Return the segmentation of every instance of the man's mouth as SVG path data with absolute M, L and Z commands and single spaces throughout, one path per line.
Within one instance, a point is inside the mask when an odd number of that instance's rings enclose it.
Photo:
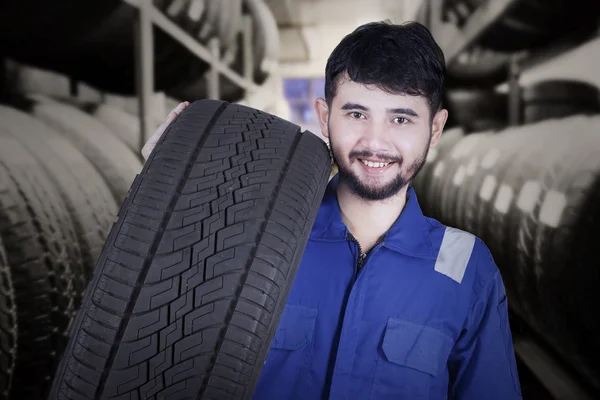
M 359 159 L 359 161 L 363 163 L 365 165 L 371 168 L 384 168 L 391 164 L 393 164 L 393 162 L 387 162 L 375 161 L 363 159 Z

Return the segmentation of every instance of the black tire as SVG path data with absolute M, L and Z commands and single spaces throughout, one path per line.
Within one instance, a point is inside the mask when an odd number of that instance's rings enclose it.
M 498 92 L 493 89 L 486 89 L 470 88 L 468 89 L 450 89 L 445 92 L 447 103 L 447 107 L 455 123 L 464 127 L 466 132 L 477 132 L 483 128 L 492 127 L 502 127 L 506 125 L 508 120 L 508 98 L 507 94 Z
M 500 267 L 504 277 L 507 295 L 511 305 L 511 311 L 523 319 L 527 319 L 522 309 L 522 300 L 519 293 L 526 293 L 527 289 L 521 289 L 525 283 L 527 271 L 519 267 L 516 252 L 517 247 L 516 242 L 518 236 L 520 222 L 527 208 L 535 195 L 530 189 L 537 178 L 537 171 L 534 166 L 540 159 L 540 152 L 544 152 L 545 147 L 539 143 L 551 141 L 551 139 L 543 136 L 549 131 L 543 126 L 520 126 L 515 129 L 513 138 L 503 138 L 503 142 L 508 142 L 512 148 L 512 157 L 504 167 L 503 180 L 512 190 L 513 196 L 504 215 L 502 224 L 494 230 L 493 236 L 498 248 L 502 249 L 495 257 L 497 263 Z
M 112 132 L 103 124 L 92 116 L 73 106 L 52 99 L 42 95 L 30 94 L 26 97 L 34 102 L 31 108 L 31 114 L 58 131 L 84 154 L 96 168 L 103 177 L 110 188 L 116 201 L 120 205 L 127 195 L 132 182 L 143 166 L 139 157 L 131 150 Z
M 439 142 L 436 148 L 437 152 L 435 159 L 431 164 L 432 171 L 423 190 L 427 193 L 429 207 L 427 211 L 430 217 L 440 220 L 443 218 L 441 203 L 443 194 L 441 188 L 445 179 L 447 179 L 447 155 L 457 146 L 464 137 L 464 131 L 460 128 L 452 130 L 452 134 L 445 135 Z
M 542 102 L 571 104 L 575 103 L 582 104 L 587 104 L 599 107 L 600 97 L 599 88 L 594 84 L 583 81 L 564 79 L 551 79 L 549 80 L 544 80 L 528 85 L 522 89 L 522 99 L 525 104 Z
M 0 127 L 0 233 L 5 249 L 12 276 L 18 314 L 18 351 L 10 399 L 45 399 L 53 373 L 68 339 L 68 329 L 75 313 L 75 305 L 78 301 L 77 294 L 83 291 L 81 254 L 71 218 L 57 190 L 42 167 L 14 138 L 4 133 L 4 125 L 11 121 L 2 120 Z
M 454 188 L 452 195 L 452 200 L 450 206 L 450 212 L 455 211 L 452 219 L 454 226 L 466 231 L 465 215 L 470 204 L 467 200 L 468 190 L 471 185 L 471 182 L 474 178 L 478 169 L 481 169 L 480 163 L 485 149 L 487 149 L 489 145 L 491 132 L 481 132 L 479 133 L 470 135 L 477 141 L 472 146 L 467 157 L 463 162 L 464 173 L 464 178 L 462 178 L 462 182 L 459 186 Z
M 66 207 L 74 222 L 77 238 L 82 251 L 84 267 L 84 279 L 86 284 L 91 277 L 93 269 L 100 255 L 102 248 L 118 212 L 118 207 L 108 187 L 99 173 L 84 155 L 58 132 L 25 113 L 5 106 L 0 106 L 0 120 L 11 121 L 11 125 L 4 125 L 5 131 L 22 144 L 37 160 L 45 169 L 60 192 Z
M 104 104 L 87 105 L 85 110 L 105 125 L 124 143 L 128 146 L 128 148 L 136 154 L 140 154 L 141 146 L 140 138 L 141 134 L 140 120 L 138 116 L 129 113 L 115 106 Z
M 429 150 L 424 165 L 410 184 L 418 195 L 420 206 L 425 214 L 429 215 L 433 203 L 429 197 L 428 188 L 431 183 L 434 166 L 435 166 L 439 156 L 439 151 L 437 146 Z M 451 128 L 444 131 L 443 132 L 437 145 L 439 146 L 446 141 L 448 137 L 458 134 L 456 132 L 462 130 L 459 128 L 455 129 Z
M 590 146 L 586 165 L 582 167 L 579 174 L 570 185 L 569 191 L 574 194 L 568 194 L 569 203 L 565 210 L 568 216 L 551 240 L 556 243 L 560 243 L 561 248 L 554 249 L 556 256 L 550 255 L 554 268 L 563 260 L 567 260 L 567 264 L 561 265 L 558 269 L 570 276 L 571 270 L 567 271 L 567 266 L 571 259 L 576 267 L 575 275 L 579 278 L 569 282 L 561 288 L 566 295 L 579 292 L 580 296 L 570 296 L 569 304 L 577 303 L 575 310 L 580 311 L 567 313 L 566 324 L 575 322 L 571 337 L 575 350 L 569 354 L 569 350 L 559 346 L 565 359 L 569 360 L 574 369 L 581 371 L 581 376 L 600 394 L 600 366 L 597 361 L 596 355 L 600 353 L 600 345 L 597 340 L 597 334 L 600 330 L 600 322 L 596 316 L 586 317 L 594 312 L 587 306 L 598 300 L 598 296 L 595 291 L 589 291 L 593 286 L 597 287 L 600 275 L 597 273 L 595 257 L 597 255 L 596 246 L 600 239 L 600 230 L 597 223 L 599 214 L 597 206 L 600 202 L 600 178 L 598 162 L 598 149 L 598 144 Z M 570 255 L 568 249 L 579 249 Z M 596 126 L 598 122 L 596 118 L 592 126 Z M 576 253 L 574 261 L 570 256 Z M 563 305 L 564 311 L 570 311 Z M 560 283 L 557 278 L 555 285 Z M 595 160 L 589 156 L 593 154 Z M 565 297 L 561 296 L 560 301 Z
M 9 400 L 18 346 L 17 345 L 17 330 L 18 328 L 14 289 L 12 280 L 12 276 L 2 241 L 0 237 L 0 400 Z
M 598 111 L 592 107 L 584 105 L 572 104 L 540 103 L 531 103 L 524 106 L 523 111 L 523 121 L 525 125 L 552 119 L 559 119 L 579 115 L 590 115 L 598 113 Z
M 585 264 L 580 261 L 589 250 L 582 245 L 593 230 L 592 225 L 598 219 L 597 202 L 595 208 L 589 207 L 588 202 L 593 199 L 594 186 L 598 184 L 600 142 L 595 134 L 598 118 L 580 118 L 577 137 L 560 148 L 562 157 L 555 159 L 545 175 L 549 187 L 539 212 L 533 249 L 538 290 L 542 306 L 537 314 L 543 334 L 571 365 L 591 378 L 598 390 L 600 384 L 598 363 L 595 356 L 600 349 L 594 333 L 600 332 L 600 327 L 596 313 L 589 309 L 589 304 L 597 304 L 598 297 L 584 290 L 597 286 L 600 281 L 600 276 L 593 264 Z M 556 198 L 564 200 L 564 204 L 557 204 Z M 571 123 L 576 123 L 574 118 Z
M 543 332 L 545 321 L 541 321 L 539 317 L 539 311 L 547 305 L 542 301 L 538 282 L 539 276 L 542 272 L 536 262 L 536 252 L 535 245 L 538 233 L 539 215 L 545 197 L 552 187 L 553 183 L 556 179 L 555 175 L 556 165 L 565 161 L 565 149 L 571 141 L 578 140 L 572 135 L 565 135 L 565 131 L 577 132 L 576 126 L 580 117 L 572 117 L 562 120 L 541 122 L 535 125 L 535 130 L 545 128 L 546 132 L 541 135 L 540 143 L 548 143 L 548 145 L 539 147 L 530 159 L 524 159 L 521 168 L 522 174 L 532 176 L 539 185 L 539 194 L 536 198 L 535 205 L 527 210 L 520 210 L 516 239 L 517 246 L 515 268 L 519 283 L 518 289 L 521 306 L 529 325 L 539 332 Z
M 220 398 L 235 399 L 250 398 L 257 382 L 329 178 L 331 162 L 327 148 L 321 139 L 291 123 L 248 107 L 211 100 L 194 101 L 167 129 L 132 186 L 129 197 L 122 205 L 117 222 L 111 232 L 72 329 L 70 342 L 56 374 L 50 399 L 99 399 L 128 396 L 146 399 Z
M 458 215 L 466 204 L 459 204 L 458 199 L 460 193 L 468 183 L 469 177 L 466 170 L 469 163 L 473 157 L 481 140 L 487 139 L 485 135 L 481 133 L 477 134 L 468 135 L 461 139 L 460 144 L 454 147 L 453 151 L 447 154 L 445 158 L 447 164 L 446 169 L 447 177 L 443 183 L 442 191 L 441 206 L 444 220 L 449 224 L 458 227 Z
M 511 53 L 527 50 L 532 50 L 546 46 L 557 40 L 567 37 L 580 44 L 597 30 L 597 17 L 599 10 L 599 4 L 595 2 L 581 0 L 577 1 L 555 0 L 522 0 L 515 3 L 499 18 L 488 27 L 478 41 L 481 46 L 499 51 Z M 472 9 L 487 6 L 488 0 L 469 0 Z
M 524 88 L 522 92 L 523 106 L 523 119 L 526 124 L 533 123 L 548 119 L 556 119 L 563 118 L 579 114 L 594 114 L 600 112 L 600 92 L 597 86 L 587 82 L 575 80 L 561 79 L 554 80 L 544 80 L 530 85 Z
M 473 87 L 471 88 L 491 87 L 507 81 L 509 77 L 509 60 L 510 54 L 497 52 L 487 49 L 475 47 L 462 52 L 453 62 L 448 65 L 447 72 L 447 87 Z

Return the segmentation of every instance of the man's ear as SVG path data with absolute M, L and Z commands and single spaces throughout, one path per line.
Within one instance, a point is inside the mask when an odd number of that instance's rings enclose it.
M 434 116 L 432 121 L 431 138 L 430 148 L 436 147 L 440 139 L 446 122 L 448 117 L 448 111 L 445 109 L 439 109 Z
M 329 113 L 329 108 L 325 99 L 321 98 L 317 98 L 315 101 L 315 110 L 317 114 L 322 134 L 325 138 L 329 139 L 328 123 Z

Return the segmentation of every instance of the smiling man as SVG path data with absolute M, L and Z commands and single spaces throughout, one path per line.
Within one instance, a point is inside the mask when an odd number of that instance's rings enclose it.
M 364 25 L 345 37 L 332 53 L 326 67 L 325 99 L 318 98 L 315 105 L 323 135 L 328 139 L 339 172 L 329 184 L 256 391 L 254 399 L 422 399 L 505 400 L 520 399 L 521 395 L 508 320 L 506 295 L 500 274 L 489 251 L 479 238 L 424 216 L 410 183 L 424 165 L 429 149 L 437 145 L 448 115 L 441 102 L 445 73 L 444 56 L 427 29 L 416 23 L 394 25 L 384 22 Z
M 363 25 L 344 38 L 331 54 L 326 67 L 325 99 L 318 98 L 315 104 L 323 135 L 328 139 L 339 173 L 331 180 L 323 200 L 254 395 L 255 400 L 379 399 L 478 400 L 512 400 L 521 398 L 520 388 L 508 319 L 506 294 L 500 273 L 484 243 L 472 234 L 447 226 L 423 215 L 415 193 L 410 184 L 425 162 L 429 149 L 437 145 L 447 118 L 447 111 L 440 106 L 445 73 L 444 56 L 427 29 L 418 23 L 395 25 L 384 22 Z M 163 125 L 144 150 L 145 158 L 163 130 Z

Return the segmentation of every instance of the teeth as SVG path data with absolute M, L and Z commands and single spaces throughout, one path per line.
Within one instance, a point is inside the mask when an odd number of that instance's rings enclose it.
M 381 168 L 387 166 L 389 163 L 374 162 L 365 160 L 361 160 L 364 164 L 372 168 Z

